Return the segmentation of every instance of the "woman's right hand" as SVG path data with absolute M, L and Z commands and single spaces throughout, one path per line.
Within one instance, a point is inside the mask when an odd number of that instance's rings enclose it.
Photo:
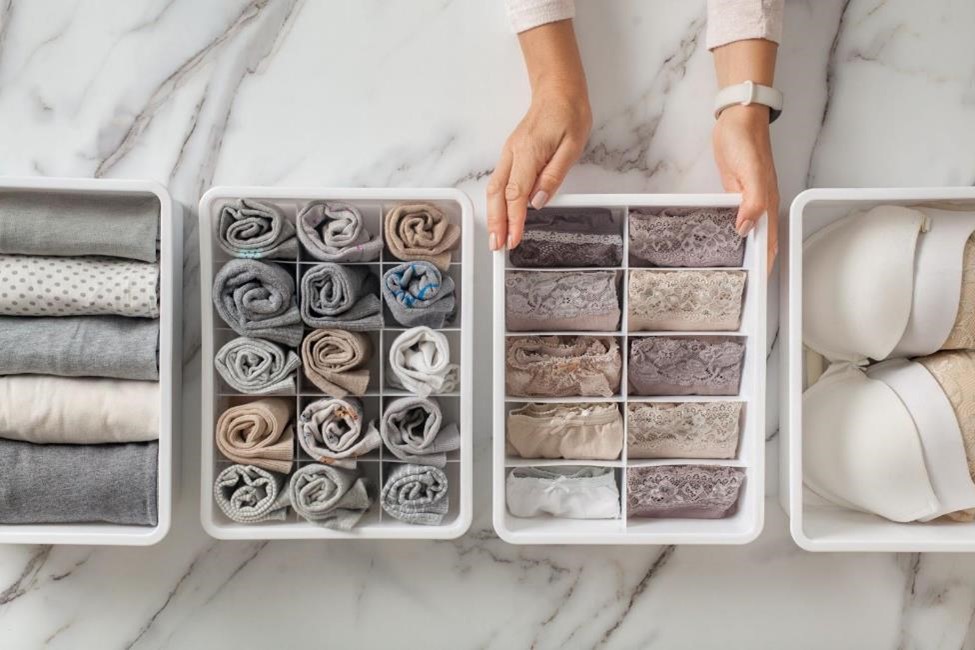
M 585 78 L 570 21 L 562 21 L 524 32 L 520 37 L 532 83 L 532 101 L 529 110 L 505 143 L 498 163 L 487 186 L 487 200 L 489 243 L 491 250 L 498 250 L 507 245 L 510 250 L 521 242 L 528 206 L 539 209 L 557 192 L 569 170 L 582 154 L 592 125 L 592 118 Z

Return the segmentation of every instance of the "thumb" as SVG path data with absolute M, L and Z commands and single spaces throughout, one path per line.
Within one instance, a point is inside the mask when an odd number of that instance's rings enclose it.
M 756 223 L 767 210 L 767 200 L 768 194 L 765 181 L 760 173 L 754 173 L 742 178 L 742 200 L 739 207 L 736 228 L 739 235 L 744 237 L 753 229 Z

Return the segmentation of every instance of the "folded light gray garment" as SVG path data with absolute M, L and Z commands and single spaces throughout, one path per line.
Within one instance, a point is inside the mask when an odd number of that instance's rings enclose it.
M 224 344 L 215 356 L 214 365 L 221 376 L 233 389 L 246 394 L 260 395 L 286 393 L 294 394 L 296 372 L 301 363 L 296 353 L 270 341 L 248 337 L 238 337 Z
M 381 502 L 384 511 L 393 517 L 411 524 L 432 525 L 440 525 L 449 509 L 448 483 L 446 475 L 441 469 L 429 466 L 410 464 L 399 464 L 390 472 L 382 489 Z
M 75 256 L 98 255 L 127 258 L 148 262 L 156 262 L 158 249 L 160 210 L 158 199 L 152 194 L 107 195 L 99 193 L 4 189 L 0 195 L 0 253 L 52 256 Z
M 310 522 L 328 528 L 347 531 L 355 526 L 371 505 L 372 501 L 368 493 L 367 482 L 355 469 L 346 469 L 320 464 L 313 464 L 302 467 L 292 475 L 289 490 L 291 503 L 297 513 Z
M 295 295 L 295 283 L 290 274 L 281 266 L 256 260 L 235 259 L 230 261 L 221 268 L 214 281 L 212 295 L 215 308 L 223 320 L 239 335 L 267 339 L 295 347 L 301 343 L 303 329 Z
M 240 199 L 221 208 L 218 221 L 218 243 L 227 253 L 236 257 L 253 259 L 274 258 L 295 260 L 297 258 L 298 244 L 294 225 L 277 206 L 248 199 Z
M 386 304 L 397 322 L 406 327 L 425 326 L 437 329 L 445 326 L 447 322 L 452 320 L 455 313 L 455 285 L 451 276 L 443 274 L 434 264 L 423 261 L 418 261 L 401 264 L 387 271 L 383 276 L 382 289 Z
M 367 267 L 347 266 L 336 263 L 324 263 L 313 266 L 301 277 L 301 317 L 305 324 L 314 328 L 335 328 L 356 331 L 379 329 L 383 326 L 380 300 L 378 296 L 378 280 Z
M 43 445 L 0 439 L 0 524 L 86 523 L 101 522 L 116 524 L 155 526 L 158 518 L 157 499 L 158 443 L 144 443 L 84 445 Z
M 336 201 L 315 201 L 304 207 L 297 215 L 297 227 L 299 239 L 309 254 L 316 259 L 329 262 L 367 262 L 379 259 L 384 244 L 378 236 L 374 236 L 365 228 L 360 211 L 352 204 Z
M 355 468 L 357 458 L 379 447 L 381 443 L 381 438 L 374 421 L 366 421 L 362 405 L 358 400 L 350 398 L 342 399 L 329 398 L 314 401 L 305 407 L 299 417 L 297 426 L 300 445 L 305 452 L 317 461 L 331 465 L 348 468 Z
M 253 466 L 236 464 L 226 468 L 217 476 L 213 490 L 215 501 L 223 513 L 233 521 L 246 524 L 267 521 L 282 521 L 286 518 L 289 499 L 285 484 L 286 476 Z
M 460 433 L 456 423 L 450 423 L 444 426 L 441 408 L 436 400 L 411 396 L 396 399 L 387 405 L 383 413 L 381 429 L 381 434 L 387 448 L 400 460 L 420 464 L 444 467 L 446 463 L 446 453 L 460 448 Z
M 158 380 L 158 366 L 159 320 L 106 316 L 52 318 L 32 317 L 0 317 L 0 375 L 27 374 L 42 374 L 71 377 L 85 376 L 140 380 Z

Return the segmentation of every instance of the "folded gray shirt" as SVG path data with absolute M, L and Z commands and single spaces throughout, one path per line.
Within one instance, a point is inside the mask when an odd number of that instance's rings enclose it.
M 96 445 L 43 445 L 0 439 L 0 524 L 88 523 L 101 522 L 114 524 L 155 526 L 158 520 L 157 487 L 157 466 L 158 442 Z
M 113 316 L 79 316 L 54 318 L 34 317 L 0 317 L 0 375 L 39 374 L 73 377 L 87 376 L 139 380 L 158 380 L 158 368 L 159 320 Z
M 157 197 L 148 193 L 116 195 L 86 192 L 63 192 L 32 190 L 5 190 L 0 193 L 0 253 L 51 256 L 82 256 L 99 255 L 153 262 L 157 259 L 159 232 L 160 206 Z

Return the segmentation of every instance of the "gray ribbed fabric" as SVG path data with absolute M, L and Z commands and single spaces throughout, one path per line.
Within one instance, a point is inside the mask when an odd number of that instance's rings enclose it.
M 406 327 L 425 326 L 437 329 L 445 326 L 448 321 L 452 320 L 455 312 L 455 285 L 451 276 L 443 274 L 435 265 L 424 261 L 402 263 L 383 274 L 382 289 L 385 302 L 397 322 Z
M 286 476 L 253 466 L 236 464 L 222 470 L 215 480 L 213 492 L 215 500 L 220 509 L 227 517 L 236 522 L 245 524 L 266 521 L 282 521 L 286 518 L 289 499 L 285 486 Z
M 355 468 L 357 458 L 379 447 L 382 442 L 380 434 L 376 427 L 375 421 L 366 421 L 362 404 L 357 399 L 327 399 L 317 400 L 305 406 L 297 421 L 297 432 L 300 445 L 305 452 L 317 461 L 345 468 Z
M 446 475 L 441 469 L 435 467 L 410 464 L 401 464 L 393 466 L 382 489 L 381 502 L 384 511 L 393 517 L 411 524 L 432 525 L 440 525 L 449 509 L 448 483 Z
M 83 445 L 43 445 L 0 439 L 0 524 L 84 523 L 101 522 L 116 524 L 156 525 L 158 517 L 157 502 L 158 443 L 144 443 Z
M 301 317 L 305 324 L 314 328 L 335 328 L 356 331 L 379 329 L 383 326 L 381 302 L 378 296 L 378 279 L 365 266 L 346 266 L 336 263 L 323 263 L 314 266 L 305 272 L 301 279 Z
M 0 375 L 27 374 L 43 374 L 71 377 L 86 376 L 141 380 L 158 380 L 158 366 L 159 320 L 105 316 L 52 318 L 34 317 L 0 317 Z
M 225 264 L 214 280 L 212 296 L 215 307 L 221 318 L 239 335 L 267 339 L 297 347 L 301 342 L 303 330 L 300 313 L 296 304 L 294 280 L 284 268 L 275 264 L 255 260 L 235 259 Z
M 355 526 L 371 505 L 372 501 L 368 493 L 366 480 L 355 470 L 317 464 L 303 466 L 292 475 L 289 490 L 292 505 L 297 513 L 310 522 L 324 527 L 340 530 L 349 530 Z
M 240 199 L 233 203 L 223 206 L 219 214 L 218 227 L 218 243 L 227 253 L 236 257 L 253 259 L 274 258 L 294 260 L 297 256 L 298 244 L 294 225 L 277 206 L 249 199 Z
M 258 395 L 295 392 L 295 380 L 297 368 L 302 364 L 296 353 L 269 341 L 248 337 L 238 337 L 223 345 L 215 356 L 214 364 L 221 377 L 234 389 L 242 393 Z
M 159 236 L 160 205 L 157 198 L 150 194 L 107 195 L 99 193 L 4 189 L 0 194 L 0 253 L 52 256 L 77 256 L 98 255 L 127 258 L 148 262 L 156 262 Z
M 387 448 L 399 459 L 412 463 L 444 467 L 446 463 L 446 452 L 460 449 L 460 433 L 456 423 L 450 423 L 444 426 L 441 408 L 436 400 L 411 396 L 396 399 L 387 405 L 383 413 L 381 428 L 381 434 Z
M 352 204 L 336 201 L 315 201 L 304 207 L 297 215 L 297 227 L 299 239 L 309 254 L 316 259 L 329 262 L 365 262 L 379 260 L 383 247 L 383 242 L 378 236 L 374 236 L 365 228 L 360 211 Z

